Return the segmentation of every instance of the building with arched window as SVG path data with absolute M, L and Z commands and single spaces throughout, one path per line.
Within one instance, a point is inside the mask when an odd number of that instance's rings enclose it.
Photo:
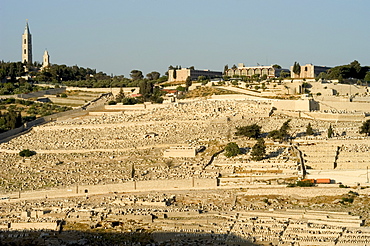
M 312 64 L 307 64 L 303 66 L 300 66 L 300 72 L 301 73 L 297 74 L 293 72 L 293 67 L 292 65 L 290 69 L 291 73 L 291 78 L 299 78 L 304 79 L 302 78 L 308 79 L 312 79 L 318 76 L 321 72 L 325 72 L 332 67 L 321 66 L 317 66 Z
M 254 66 L 246 67 L 243 63 L 239 63 L 237 67 L 231 68 L 225 71 L 225 75 L 229 76 L 230 77 L 236 77 L 234 76 L 240 77 L 244 76 L 248 77 L 252 77 L 254 75 L 258 75 L 262 77 L 264 74 L 268 78 L 272 78 L 279 77 L 281 72 L 281 71 L 288 72 L 290 71 L 286 69 L 282 69 L 271 66 Z

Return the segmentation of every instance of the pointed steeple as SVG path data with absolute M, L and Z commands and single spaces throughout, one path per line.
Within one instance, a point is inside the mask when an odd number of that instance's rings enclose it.
M 32 63 L 32 36 L 29 29 L 28 20 L 26 20 L 26 26 L 24 32 L 22 36 L 22 62 L 27 63 Z
M 30 34 L 30 32 L 28 22 L 28 18 L 26 21 L 25 31 L 24 29 L 24 34 Z

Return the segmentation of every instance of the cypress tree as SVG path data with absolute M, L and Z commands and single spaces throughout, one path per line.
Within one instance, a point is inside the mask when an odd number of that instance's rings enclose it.
M 313 135 L 314 134 L 313 129 L 310 123 L 307 125 L 306 131 L 306 135 Z
M 329 125 L 328 132 L 328 138 L 331 138 L 333 136 L 334 132 L 331 125 Z
M 16 119 L 15 127 L 17 128 L 18 127 L 22 126 L 22 117 L 20 112 L 18 112 Z
M 257 142 L 252 148 L 251 155 L 253 160 L 258 161 L 262 160 L 265 156 L 266 152 L 266 148 L 265 143 L 263 139 L 264 138 L 260 138 L 256 140 L 258 141 Z
M 192 85 L 192 81 L 190 76 L 188 76 L 186 80 L 186 90 L 188 90 L 188 88 Z
M 300 64 L 298 62 L 294 62 L 293 69 L 292 68 L 293 72 L 294 73 L 298 75 L 300 74 L 301 70 Z

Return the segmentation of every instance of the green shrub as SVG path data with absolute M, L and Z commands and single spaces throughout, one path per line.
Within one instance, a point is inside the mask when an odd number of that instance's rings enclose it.
M 32 151 L 28 149 L 25 149 L 21 151 L 20 150 L 19 155 L 22 157 L 29 157 L 34 155 L 37 153 L 34 151 Z
M 342 200 L 343 204 L 345 202 L 349 203 L 353 203 L 354 199 L 353 197 L 343 197 Z
M 312 182 L 308 180 L 306 181 L 297 181 L 296 185 L 299 187 L 310 187 L 314 186 L 314 182 L 313 184 Z
M 348 194 L 354 196 L 359 196 L 359 193 L 353 191 L 349 191 Z
M 231 142 L 227 144 L 225 148 L 225 153 L 223 154 L 227 157 L 232 157 L 237 155 L 241 153 L 241 151 L 238 145 L 234 142 Z

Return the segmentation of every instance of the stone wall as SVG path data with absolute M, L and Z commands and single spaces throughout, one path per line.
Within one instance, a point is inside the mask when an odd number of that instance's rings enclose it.
M 78 87 L 67 87 L 66 90 L 69 91 L 85 91 L 89 92 L 106 93 L 110 93 L 110 91 L 113 95 L 117 95 L 120 92 L 121 88 L 90 88 L 82 87 L 84 88 Z M 135 94 L 139 93 L 139 87 L 122 87 L 123 92 L 126 94 Z
M 56 230 L 57 228 L 57 223 L 55 222 L 48 223 L 46 222 L 37 222 L 29 223 L 31 222 L 26 222 L 24 223 L 11 223 L 9 229 L 18 230 Z
M 196 153 L 196 149 L 193 147 L 171 147 L 171 148 L 164 151 L 164 157 L 195 157 Z
M 280 110 L 284 110 L 303 111 L 307 111 L 318 110 L 319 108 L 316 102 L 312 100 L 279 100 L 273 102 L 273 106 Z
M 121 104 L 111 105 L 106 105 L 104 106 L 105 110 L 111 110 L 118 111 L 116 110 L 123 111 L 137 111 L 150 110 L 158 108 L 163 108 L 168 107 L 169 104 L 164 104 L 166 103 L 160 104 L 155 104 L 149 103 L 130 105 L 124 105 L 120 103 Z
M 320 105 L 320 110 L 328 110 L 347 111 L 367 112 L 370 112 L 370 103 L 366 102 L 352 102 L 346 101 L 348 102 L 328 101 L 319 101 Z
M 42 198 L 63 197 L 73 196 L 87 194 L 85 195 L 100 194 L 119 192 L 142 191 L 169 190 L 198 189 L 212 189 L 217 187 L 217 179 L 215 178 L 210 179 L 194 178 L 189 179 L 167 180 L 158 180 L 136 181 L 131 181 L 123 183 L 114 184 L 98 185 L 80 185 L 73 187 L 49 190 L 37 191 L 30 191 L 22 193 L 13 194 L 9 195 L 12 199 L 16 198 L 20 198 L 25 199 L 25 198 L 32 199 Z
M 24 132 L 25 127 L 23 126 L 16 128 L 5 132 L 0 134 L 0 141 L 10 137 L 13 136 L 14 136 L 22 132 L 23 130 Z
M 364 113 L 347 113 L 349 114 L 342 113 L 344 114 L 336 113 L 330 113 L 314 112 L 305 113 L 308 117 L 313 118 L 317 120 L 337 121 L 364 121 L 366 118 Z

